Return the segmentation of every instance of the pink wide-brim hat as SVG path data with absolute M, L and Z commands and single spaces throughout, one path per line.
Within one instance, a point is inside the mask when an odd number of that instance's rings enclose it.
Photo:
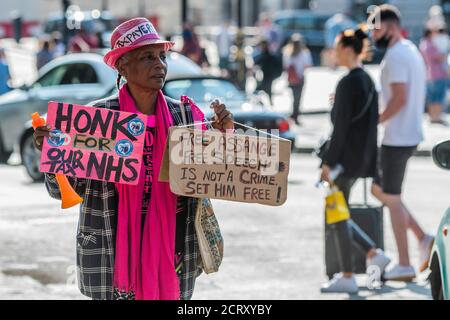
M 153 44 L 164 44 L 164 48 L 166 51 L 171 49 L 174 44 L 174 42 L 162 40 L 161 39 L 153 25 L 147 18 L 135 18 L 124 22 L 115 28 L 111 36 L 111 49 L 104 57 L 104 62 L 113 69 L 116 69 L 116 62 L 121 56 L 128 52 L 143 46 Z

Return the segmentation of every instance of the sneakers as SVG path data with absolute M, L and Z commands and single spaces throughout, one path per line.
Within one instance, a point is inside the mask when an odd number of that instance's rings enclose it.
M 407 266 L 395 265 L 394 267 L 388 270 L 384 273 L 384 279 L 386 280 L 399 281 L 403 281 L 408 282 L 412 281 L 415 277 L 416 276 L 414 268 L 411 266 Z
M 430 257 L 432 248 L 434 243 L 434 239 L 435 238 L 430 235 L 425 235 L 425 236 L 419 243 L 419 255 L 420 259 L 419 266 L 419 272 L 421 272 L 425 271 L 428 267 Z
M 382 276 L 388 264 L 390 263 L 391 259 L 386 256 L 383 250 L 379 249 L 376 249 L 377 254 L 373 257 L 372 258 L 368 258 L 366 262 L 367 267 L 368 271 L 371 266 L 375 266 L 379 268 L 380 274 Z
M 322 286 L 321 291 L 323 293 L 343 293 L 356 294 L 358 291 L 358 287 L 354 276 L 350 277 L 352 278 L 347 278 L 343 277 L 342 273 L 339 273 L 334 275 L 334 276 L 329 282 Z

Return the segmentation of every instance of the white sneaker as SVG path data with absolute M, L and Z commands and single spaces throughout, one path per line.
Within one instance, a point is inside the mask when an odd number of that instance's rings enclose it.
M 367 269 L 368 271 L 370 267 L 374 266 L 378 267 L 379 271 L 380 271 L 380 275 L 383 275 L 388 264 L 390 263 L 391 259 L 386 256 L 383 250 L 380 249 L 376 249 L 377 254 L 373 257 L 372 258 L 368 258 L 366 262 Z
M 419 272 L 421 272 L 425 271 L 428 267 L 430 257 L 432 248 L 434 243 L 434 237 L 430 235 L 425 235 L 425 236 L 419 243 L 419 255 L 420 259 L 419 266 Z
M 335 274 L 333 278 L 327 283 L 322 286 L 321 291 L 323 293 L 343 293 L 356 294 L 358 291 L 358 287 L 354 275 L 350 278 L 343 277 L 342 273 L 337 273 L 339 274 Z
M 408 282 L 412 281 L 415 277 L 416 276 L 414 268 L 411 266 L 407 266 L 395 265 L 394 267 L 388 270 L 384 273 L 384 279 L 386 280 L 399 281 L 403 281 Z

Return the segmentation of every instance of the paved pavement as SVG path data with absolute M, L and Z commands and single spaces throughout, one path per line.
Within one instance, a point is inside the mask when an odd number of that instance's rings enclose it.
M 289 178 L 288 200 L 283 206 L 275 208 L 267 206 L 220 201 L 212 201 L 225 238 L 225 257 L 219 274 L 203 275 L 198 279 L 193 299 L 430 299 L 429 286 L 426 282 L 426 273 L 419 276 L 417 281 L 409 284 L 389 282 L 380 290 L 371 291 L 364 288 L 366 276 L 358 276 L 358 284 L 362 287 L 359 295 L 336 294 L 324 295 L 319 292 L 320 284 L 326 280 L 323 259 L 323 192 L 314 187 L 318 174 L 317 170 L 318 160 L 309 155 L 293 154 Z M 30 182 L 22 167 L 0 165 L 0 299 L 83 299 L 76 289 L 73 275 L 75 259 L 75 237 L 77 221 L 77 208 L 61 211 L 58 202 L 48 197 L 43 184 Z M 411 162 L 406 184 L 405 200 L 425 229 L 435 233 L 442 214 L 449 204 L 447 187 L 450 176 L 433 165 L 430 158 L 416 157 Z M 386 252 L 395 259 L 395 247 L 387 211 L 385 215 Z M 352 202 L 360 202 L 362 198 L 361 184 L 357 184 L 352 196 Z M 411 236 L 410 249 L 413 263 L 417 263 L 416 241 Z

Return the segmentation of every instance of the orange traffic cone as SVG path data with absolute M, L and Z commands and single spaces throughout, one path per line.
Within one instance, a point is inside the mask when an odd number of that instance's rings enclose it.
M 76 192 L 70 184 L 66 176 L 62 174 L 56 174 L 56 179 L 60 190 L 61 198 L 61 208 L 66 209 L 76 205 L 82 202 L 84 200 Z M 40 117 L 39 113 L 36 112 L 31 115 L 33 128 L 35 129 L 40 126 L 45 126 L 45 118 Z
M 56 174 L 56 179 L 58 183 L 61 195 L 61 207 L 62 209 L 66 209 L 76 205 L 82 202 L 83 200 L 76 192 L 70 184 L 66 176 L 62 174 Z

